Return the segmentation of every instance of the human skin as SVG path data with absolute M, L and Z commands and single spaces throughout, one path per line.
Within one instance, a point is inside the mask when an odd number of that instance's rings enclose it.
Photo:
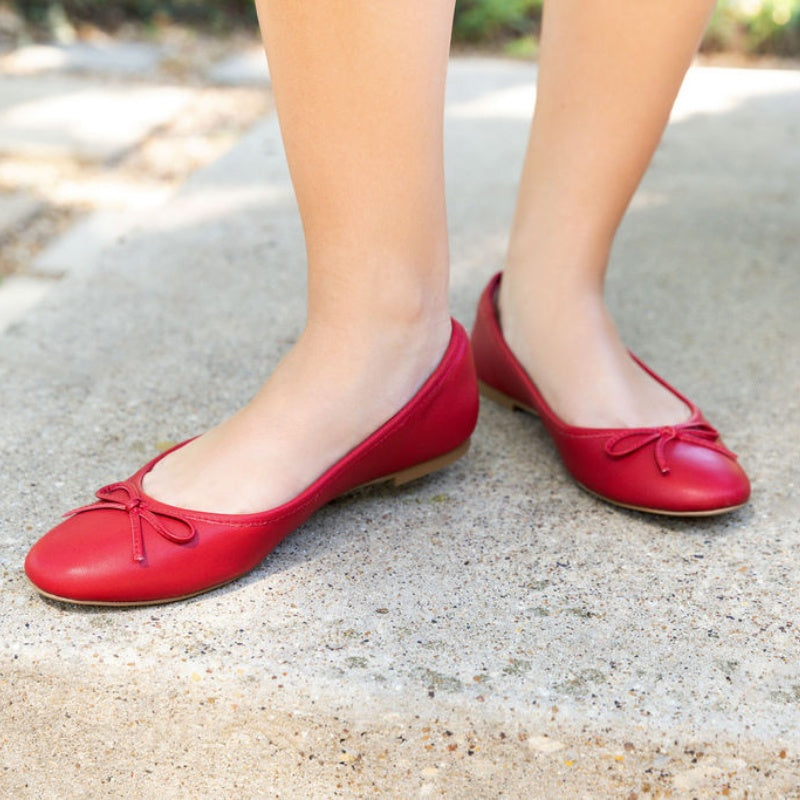
M 308 310 L 305 331 L 256 396 L 234 416 L 160 462 L 144 481 L 147 494 L 174 505 L 224 513 L 260 512 L 289 500 L 402 407 L 434 369 L 449 342 L 448 255 L 443 166 L 443 107 L 453 3 L 424 0 L 312 0 L 259 0 L 257 7 L 268 58 L 277 111 L 304 230 L 308 260 Z
M 442 153 L 443 101 L 453 3 L 424 0 L 256 0 L 279 119 L 304 231 L 308 261 L 308 312 L 304 332 L 252 401 L 229 419 L 158 463 L 143 484 L 147 494 L 172 505 L 222 513 L 247 513 L 267 510 L 292 498 L 406 403 L 434 368 L 447 345 L 450 329 L 447 295 L 449 269 Z M 636 426 L 674 423 L 686 417 L 686 407 L 633 364 L 604 305 L 603 286 L 613 236 L 658 142 L 676 94 L 711 9 L 710 0 L 648 0 L 638 3 L 604 0 L 551 0 L 546 4 L 535 117 L 521 181 L 500 298 L 505 337 L 556 412 L 567 421 L 583 425 Z
M 523 168 L 500 294 L 500 307 L 505 338 L 553 409 L 566 421 L 582 426 L 634 427 L 667 424 L 685 419 L 687 408 L 634 364 L 620 339 L 602 296 L 610 251 L 618 226 L 659 142 L 675 98 L 715 3 L 709 0 L 648 0 L 639 3 L 602 0 L 551 0 L 545 4 L 535 114 Z

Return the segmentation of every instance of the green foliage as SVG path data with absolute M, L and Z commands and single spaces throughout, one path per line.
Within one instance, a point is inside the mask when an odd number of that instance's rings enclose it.
M 254 0 L 15 0 L 20 12 L 34 25 L 45 32 L 59 16 L 73 23 L 87 22 L 112 30 L 124 22 L 132 20 L 149 24 L 164 19 L 224 29 L 243 23 L 249 25 L 255 22 Z M 704 50 L 800 56 L 800 0 L 719 0 L 702 46 Z M 540 28 L 543 0 L 456 0 L 453 36 L 455 41 L 500 45 L 509 53 L 530 55 L 536 51 L 535 40 Z
M 468 42 L 496 41 L 501 38 L 510 38 L 529 35 L 537 29 L 541 16 L 542 0 L 457 0 L 455 13 L 453 33 L 456 40 Z
M 735 51 L 750 54 L 772 54 L 784 56 L 800 56 L 800 0 L 719 0 L 703 43 L 703 49 L 713 51 Z M 529 54 L 536 51 L 531 45 L 530 37 L 537 34 L 541 24 L 542 0 L 457 0 L 454 25 L 454 40 L 463 42 L 503 43 L 506 52 L 512 54 Z
M 24 17 L 37 26 L 46 27 L 55 14 L 62 14 L 73 23 L 88 22 L 103 28 L 112 30 L 124 22 L 131 20 L 150 24 L 160 18 L 226 29 L 242 22 L 255 22 L 255 10 L 253 0 L 184 0 L 16 0 L 17 7 Z
M 719 0 L 704 41 L 704 50 L 734 50 L 751 54 L 771 54 L 787 56 L 800 56 L 800 0 Z
M 538 36 L 529 35 L 516 38 L 506 43 L 503 48 L 503 52 L 509 57 L 519 59 L 534 59 L 538 56 L 539 44 Z

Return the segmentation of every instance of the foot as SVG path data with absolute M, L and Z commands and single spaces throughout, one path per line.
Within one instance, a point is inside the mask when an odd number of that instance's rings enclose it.
M 499 312 L 504 337 L 511 350 L 524 367 L 549 406 L 565 422 L 579 427 L 616 428 L 652 427 L 675 424 L 687 420 L 691 412 L 683 402 L 639 367 L 631 358 L 600 295 L 589 293 L 582 295 L 575 294 L 554 303 L 551 298 L 529 297 L 504 277 L 499 294 Z
M 245 514 L 265 511 L 289 501 L 392 416 L 411 399 L 439 362 L 450 340 L 450 320 L 444 317 L 435 323 L 363 334 L 307 330 L 250 403 L 223 423 L 158 462 L 144 480 L 143 487 L 147 495 L 173 506 L 223 514 Z

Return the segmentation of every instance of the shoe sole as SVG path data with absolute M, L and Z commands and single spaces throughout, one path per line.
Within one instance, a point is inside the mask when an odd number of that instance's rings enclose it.
M 580 488 L 592 496 L 612 505 L 629 510 L 669 517 L 676 517 L 697 518 L 710 517 L 728 513 L 735 511 L 744 507 L 747 503 L 724 507 L 718 509 L 695 511 L 672 511 L 628 504 L 608 498 L 593 491 L 577 480 L 573 479 Z
M 619 507 L 640 512 L 671 517 L 706 517 L 715 516 L 732 512 L 744 507 L 746 503 L 710 510 L 688 511 L 675 511 L 628 504 L 609 498 L 594 491 L 575 479 L 571 479 L 583 490 L 592 496 L 605 502 Z M 481 395 L 513 411 L 521 411 L 539 418 L 539 414 L 532 408 L 505 394 L 483 382 L 479 381 L 479 390 Z
M 445 468 L 467 454 L 470 446 L 469 438 L 463 444 L 446 454 L 408 468 L 359 485 L 336 497 L 343 497 L 366 487 L 387 483 L 395 487 L 399 487 Z M 33 587 L 39 594 L 48 599 L 73 605 L 126 608 L 130 607 L 162 605 L 189 599 L 215 590 L 234 582 L 244 576 L 245 573 L 227 581 L 186 595 L 162 599 L 139 601 L 127 601 L 119 602 L 113 601 L 77 600 L 45 592 L 31 582 Z

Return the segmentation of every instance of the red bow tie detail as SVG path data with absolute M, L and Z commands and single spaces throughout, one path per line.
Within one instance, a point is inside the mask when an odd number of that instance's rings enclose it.
M 145 521 L 159 534 L 168 540 L 180 544 L 189 543 L 196 534 L 194 526 L 185 518 L 171 514 L 165 510 L 154 510 L 147 505 L 145 499 L 129 484 L 121 482 L 104 486 L 95 493 L 100 501 L 68 511 L 64 517 L 95 510 L 106 509 L 117 509 L 128 513 L 131 527 L 133 554 L 134 561 L 144 561 L 144 550 L 142 525 Z M 184 528 L 183 532 L 168 528 L 159 518 L 161 517 L 176 521 Z
M 666 456 L 666 445 L 672 441 L 682 441 L 714 450 L 736 460 L 736 455 L 719 442 L 719 434 L 712 426 L 704 422 L 694 422 L 656 428 L 642 428 L 619 433 L 607 440 L 605 444 L 605 452 L 613 458 L 623 458 L 655 442 L 654 454 L 657 465 L 662 474 L 667 475 L 670 471 Z

